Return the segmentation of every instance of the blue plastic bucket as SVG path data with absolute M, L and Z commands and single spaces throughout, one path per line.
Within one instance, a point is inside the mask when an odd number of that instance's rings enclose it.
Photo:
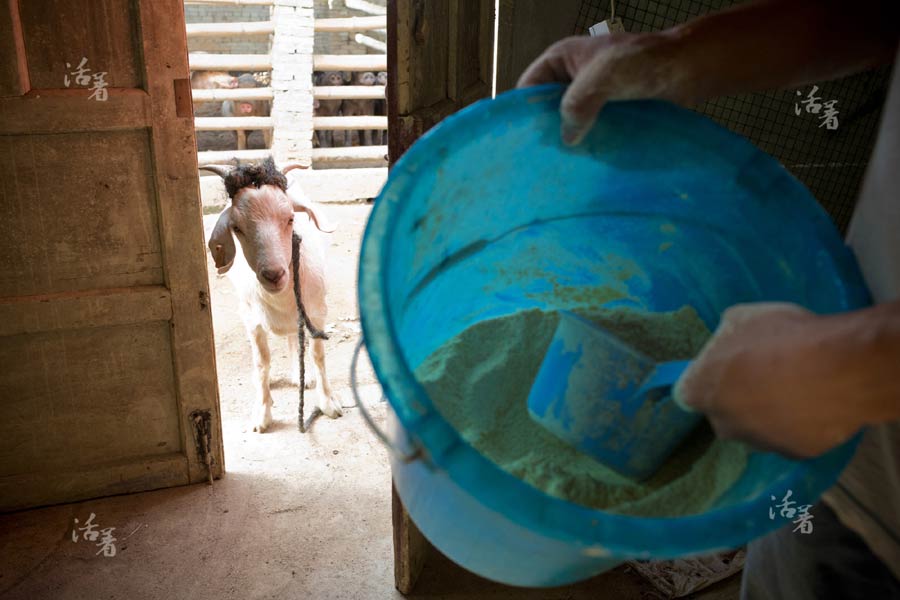
M 854 452 L 856 439 L 816 459 L 798 462 L 767 453 L 752 453 L 744 474 L 706 513 L 675 518 L 643 518 L 597 511 L 551 497 L 506 473 L 478 453 L 442 418 L 412 374 L 415 368 L 444 342 L 477 322 L 528 308 L 568 309 L 580 306 L 579 295 L 553 292 L 615 286 L 630 305 L 665 312 L 690 303 L 712 329 L 725 309 L 736 303 L 766 300 L 796 302 L 822 314 L 844 311 L 870 303 L 855 260 L 825 213 L 804 187 L 771 158 L 740 137 L 697 114 L 666 103 L 649 101 L 608 104 L 586 142 L 573 150 L 560 145 L 558 109 L 562 88 L 546 86 L 510 92 L 474 105 L 446 119 L 418 141 L 396 165 L 371 214 L 362 245 L 359 278 L 359 301 L 365 339 L 374 368 L 400 424 L 392 443 L 420 450 L 421 459 L 392 462 L 397 490 L 417 526 L 434 545 L 457 563 L 487 578 L 515 585 L 552 586 L 587 578 L 630 558 L 666 558 L 737 547 L 786 523 L 768 510 L 790 490 L 798 503 L 813 503 L 835 480 Z

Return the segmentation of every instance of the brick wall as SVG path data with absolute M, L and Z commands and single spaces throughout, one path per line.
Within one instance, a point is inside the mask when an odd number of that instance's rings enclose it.
M 317 32 L 315 40 L 315 54 L 380 54 L 382 53 L 362 45 L 354 41 L 355 32 Z M 314 4 L 315 18 L 332 18 L 372 16 L 366 13 L 346 8 L 342 0 L 315 0 Z M 386 41 L 386 35 L 375 31 L 364 32 L 364 34 L 381 41 Z M 385 6 L 387 0 L 368 0 L 374 4 Z
M 270 19 L 271 8 L 267 6 L 239 5 L 207 5 L 187 4 L 185 8 L 186 23 L 232 22 L 264 21 Z M 270 42 L 269 35 L 189 38 L 188 43 L 189 51 L 202 51 L 212 53 L 254 54 L 264 54 L 269 52 Z
M 272 147 L 272 153 L 278 163 L 295 162 L 305 165 L 311 165 L 313 100 L 312 91 L 312 57 L 314 33 L 313 28 L 313 0 L 275 0 L 273 19 L 276 24 L 276 32 L 273 37 L 272 52 L 273 67 L 271 85 L 274 95 L 271 115 L 275 125 Z

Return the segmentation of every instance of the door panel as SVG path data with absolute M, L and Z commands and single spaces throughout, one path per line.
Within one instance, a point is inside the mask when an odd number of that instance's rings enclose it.
M 15 364 L 18 368 L 3 381 L 4 410 L 11 418 L 0 424 L 0 435 L 5 440 L 0 457 L 0 478 L 20 476 L 42 469 L 62 471 L 109 460 L 135 459 L 168 453 L 181 446 L 171 359 L 171 342 L 167 322 L 155 321 L 135 325 L 68 329 L 7 337 L 0 349 L 0 364 Z M 36 381 L 34 374 L 43 372 L 51 364 L 56 376 Z M 90 398 L 90 403 L 80 402 L 80 398 Z
M 128 0 L 93 0 L 89 3 L 53 0 L 28 0 L 19 2 L 19 10 L 26 51 L 26 58 L 31 86 L 37 89 L 65 88 L 64 77 L 77 67 L 83 57 L 89 58 L 87 67 L 94 71 L 106 72 L 110 87 L 123 88 L 142 87 L 142 80 L 137 10 L 138 3 Z
M 0 511 L 202 481 L 223 473 L 221 433 L 193 124 L 189 98 L 175 92 L 189 87 L 182 0 L 100 0 L 91 3 L 42 0 L 16 0 L 0 5 L 0 33 L 13 37 L 12 53 L 0 54 L 0 117 L 0 165 L 6 177 L 0 189 L 0 210 L 5 216 L 5 235 L 0 238 L 0 481 Z M 63 84 L 64 76 L 76 68 L 83 55 L 92 71 L 107 71 L 108 101 L 93 100 L 89 87 Z M 210 453 L 204 455 L 193 419 L 209 419 Z
M 6 186 L 0 187 L 0 203 L 8 209 L 5 215 L 6 235 L 0 237 L 0 297 L 164 283 L 156 191 L 147 167 L 152 161 L 148 130 L 136 130 L 7 136 L 0 137 L 0 162 L 6 171 L 15 173 Z

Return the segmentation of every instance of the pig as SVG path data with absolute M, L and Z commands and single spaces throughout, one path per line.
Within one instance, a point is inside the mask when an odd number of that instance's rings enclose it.
M 375 100 L 371 99 L 344 99 L 342 106 L 341 111 L 344 116 L 369 116 L 374 115 L 375 107 Z M 352 75 L 351 80 L 351 84 L 357 86 L 373 86 L 376 82 L 376 75 L 372 72 L 359 72 Z M 372 144 L 372 130 L 366 129 L 364 130 L 352 131 L 350 136 L 352 145 L 359 145 L 360 143 L 367 146 Z
M 320 130 L 316 132 L 319 147 L 343 146 L 345 139 L 343 131 Z M 340 86 L 345 84 L 343 72 L 335 71 L 317 73 L 315 77 L 315 86 Z M 320 100 L 318 107 L 314 109 L 315 116 L 341 116 L 342 100 Z
M 238 78 L 223 71 L 193 71 L 190 77 L 192 89 L 233 89 L 239 86 Z M 194 106 L 194 115 L 204 117 L 213 116 L 217 116 L 221 114 L 221 105 L 214 102 L 196 102 Z
M 375 109 L 374 114 L 378 116 L 387 116 L 387 106 L 386 99 L 380 99 L 375 101 Z M 387 145 L 387 130 L 376 130 L 374 133 L 373 140 L 376 145 Z M 381 71 L 376 74 L 376 85 L 387 87 L 387 81 L 388 75 L 386 71 Z
M 267 101 L 249 101 L 245 100 L 235 101 L 227 100 L 222 103 L 222 114 L 227 117 L 243 117 L 266 116 L 270 115 L 270 107 Z M 253 74 L 245 73 L 237 78 L 239 88 L 258 88 L 258 83 Z M 236 130 L 237 138 L 237 149 L 244 150 L 247 146 L 247 130 Z M 263 129 L 266 148 L 271 148 L 272 129 Z
M 239 87 L 239 82 L 238 78 L 224 71 L 193 71 L 190 77 L 192 89 L 233 89 Z

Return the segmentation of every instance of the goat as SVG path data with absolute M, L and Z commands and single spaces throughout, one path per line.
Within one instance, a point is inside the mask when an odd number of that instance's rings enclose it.
M 302 166 L 289 164 L 282 172 L 277 169 L 270 157 L 260 165 L 207 165 L 200 168 L 222 176 L 231 202 L 221 213 L 207 242 L 219 274 L 227 273 L 238 295 L 242 316 L 252 348 L 257 400 L 252 419 L 253 430 L 262 433 L 272 424 L 272 400 L 269 384 L 270 354 L 268 344 L 268 333 L 288 337 L 293 366 L 293 382 L 300 383 L 297 332 L 298 314 L 292 283 L 292 235 L 295 231 L 301 238 L 298 270 L 302 305 L 311 325 L 320 331 L 324 329 L 327 312 L 326 302 L 324 246 L 318 231 L 332 232 L 317 215 L 297 185 L 288 188 L 286 172 Z M 318 380 L 318 410 L 333 419 L 343 413 L 340 403 L 333 394 L 326 373 L 324 340 L 312 339 L 312 352 Z M 306 388 L 315 387 L 315 379 L 307 378 Z M 306 213 L 307 218 L 294 219 L 297 212 Z M 234 238 L 240 243 L 241 253 L 236 252 Z

